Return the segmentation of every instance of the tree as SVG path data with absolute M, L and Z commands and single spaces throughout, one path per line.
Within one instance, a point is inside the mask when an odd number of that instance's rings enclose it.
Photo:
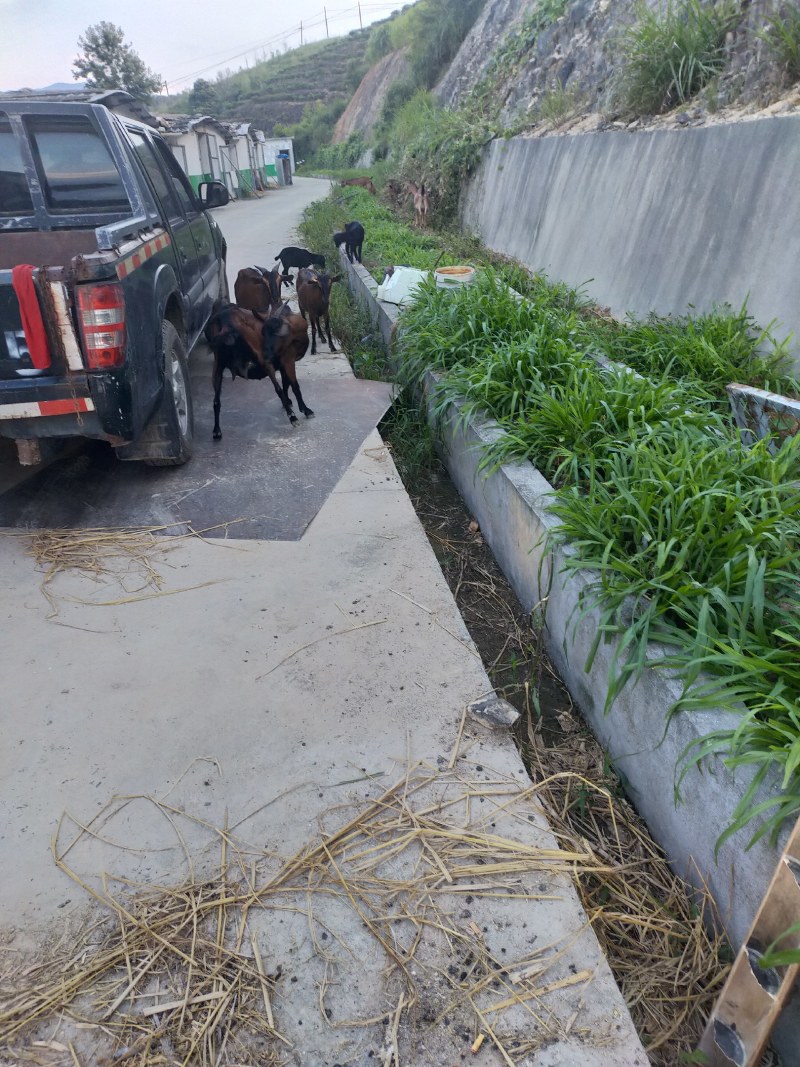
M 162 86 L 162 78 L 148 68 L 129 44 L 125 43 L 123 30 L 111 22 L 102 21 L 89 27 L 84 35 L 78 38 L 78 46 L 82 51 L 73 65 L 73 72 L 76 77 L 86 79 L 87 89 L 123 89 L 136 98 L 148 98 Z
M 217 90 L 210 82 L 204 79 L 197 79 L 194 83 L 188 98 L 188 106 L 193 114 L 212 115 L 219 107 L 219 99 Z

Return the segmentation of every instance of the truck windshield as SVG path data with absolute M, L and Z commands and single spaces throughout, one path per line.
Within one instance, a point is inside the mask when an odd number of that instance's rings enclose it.
M 11 216 L 29 215 L 33 213 L 33 206 L 19 147 L 6 116 L 0 112 L 0 215 Z
M 35 159 L 41 174 L 43 195 L 49 210 L 53 212 L 69 212 L 74 211 L 113 212 L 128 211 L 130 206 L 117 168 L 104 141 L 87 118 L 81 117 L 67 120 L 30 116 L 25 120 Z

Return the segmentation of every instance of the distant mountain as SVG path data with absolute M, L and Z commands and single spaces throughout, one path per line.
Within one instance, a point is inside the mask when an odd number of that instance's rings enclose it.
M 47 86 L 32 90 L 34 92 L 56 92 L 77 91 L 85 88 L 85 83 L 68 83 L 58 82 Z

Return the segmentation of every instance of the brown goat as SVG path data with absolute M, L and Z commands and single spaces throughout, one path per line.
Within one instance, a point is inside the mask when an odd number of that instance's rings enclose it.
M 316 354 L 316 337 L 318 332 L 322 343 L 327 342 L 322 327 L 322 319 L 324 318 L 330 352 L 336 352 L 330 328 L 329 315 L 329 303 L 332 284 L 341 279 L 341 275 L 331 276 L 308 267 L 298 270 L 296 281 L 296 292 L 301 315 L 305 318 L 307 312 L 311 325 L 312 338 L 311 347 L 311 354 Z
M 250 311 L 272 313 L 282 307 L 281 288 L 283 279 L 278 268 L 271 271 L 259 266 L 242 268 L 238 273 L 234 286 L 235 301 L 237 305 Z
M 372 177 L 360 177 L 342 180 L 339 185 L 346 186 L 358 186 L 366 188 L 371 194 L 376 195 L 377 192 L 371 178 Z
M 408 181 L 406 184 L 413 197 L 415 213 L 415 225 L 421 228 L 426 224 L 430 205 L 430 193 L 426 188 L 424 182 L 419 185 L 412 181 Z
M 269 377 L 293 426 L 298 422 L 288 395 L 291 386 L 301 411 L 308 418 L 315 413 L 304 403 L 297 379 L 295 365 L 306 353 L 308 346 L 308 335 L 306 321 L 286 304 L 276 314 L 269 316 L 228 304 L 214 312 L 205 329 L 205 335 L 214 353 L 212 380 L 214 389 L 214 416 L 213 439 L 220 440 L 222 435 L 219 422 L 221 403 L 221 388 L 224 371 L 229 370 L 232 378 L 261 379 Z M 281 385 L 278 384 L 277 373 L 280 373 Z

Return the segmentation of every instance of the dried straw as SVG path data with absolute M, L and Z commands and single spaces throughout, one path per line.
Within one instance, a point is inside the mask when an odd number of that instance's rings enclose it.
M 79 529 L 45 529 L 32 534 L 10 534 L 30 538 L 28 553 L 34 558 L 37 568 L 44 574 L 40 588 L 51 609 L 50 620 L 59 614 L 59 600 L 96 606 L 115 606 L 203 587 L 214 583 L 208 582 L 182 589 L 163 590 L 164 579 L 156 560 L 163 563 L 163 555 L 189 539 L 205 539 L 206 534 L 214 533 L 242 520 L 238 519 L 201 530 L 195 530 L 189 525 L 184 533 L 171 534 L 180 523 L 159 526 L 124 529 L 107 527 Z M 53 585 L 58 576 L 70 572 L 75 572 L 97 583 L 117 583 L 126 594 L 120 598 L 101 602 L 54 592 Z
M 719 929 L 713 898 L 707 890 L 697 892 L 674 873 L 644 825 L 609 774 L 601 748 L 591 739 L 577 733 L 561 739 L 556 747 L 546 748 L 538 731 L 530 733 L 532 758 L 539 767 L 540 779 L 533 791 L 545 810 L 553 832 L 565 849 L 577 840 L 597 858 L 598 869 L 576 868 L 576 883 L 584 907 L 611 966 L 652 1063 L 658 1067 L 674 1067 L 683 1053 L 691 1052 L 728 970 L 729 948 Z
M 0 1042 L 21 1055 L 39 1035 L 68 1018 L 110 1034 L 112 1061 L 139 1067 L 160 1065 L 281 1064 L 292 1045 L 281 1027 L 281 969 L 251 924 L 259 913 L 293 910 L 307 914 L 315 953 L 326 966 L 319 996 L 321 1017 L 330 1021 L 324 998 L 330 968 L 336 968 L 335 954 L 319 945 L 318 930 L 328 931 L 352 955 L 341 931 L 315 916 L 315 907 L 333 898 L 356 914 L 385 959 L 385 996 L 392 999 L 383 1060 L 399 1067 L 401 1034 L 416 1027 L 425 991 L 437 986 L 442 1013 L 472 1017 L 472 1034 L 484 1033 L 506 1064 L 516 1064 L 526 1049 L 561 1036 L 569 1020 L 559 1018 L 557 990 L 592 980 L 591 972 L 566 972 L 566 945 L 545 945 L 518 961 L 493 957 L 477 924 L 465 925 L 449 913 L 453 890 L 468 888 L 475 899 L 520 896 L 532 899 L 543 871 L 551 881 L 586 867 L 604 877 L 612 871 L 584 846 L 535 847 L 527 830 L 520 841 L 488 828 L 486 815 L 460 830 L 454 823 L 480 790 L 457 773 L 417 765 L 333 832 L 310 841 L 276 871 L 265 851 L 257 855 L 226 826 L 213 827 L 154 798 L 145 798 L 172 821 L 181 818 L 212 831 L 219 841 L 219 865 L 204 878 L 193 877 L 174 887 L 144 885 L 106 877 L 97 889 L 68 865 L 67 857 L 93 830 L 65 817 L 53 842 L 53 857 L 59 868 L 104 908 L 109 919 L 96 946 L 63 952 L 44 969 L 35 967 L 11 989 L 0 985 Z M 500 780 L 485 782 L 493 813 L 502 809 L 509 825 L 525 820 L 525 796 L 514 784 Z M 446 958 L 470 961 L 461 977 L 441 969 L 442 947 Z M 385 1017 L 331 1022 L 335 1027 L 373 1025 Z M 103 816 L 103 825 L 134 798 L 119 798 Z M 77 1056 L 83 1055 L 80 1037 L 71 1035 Z

